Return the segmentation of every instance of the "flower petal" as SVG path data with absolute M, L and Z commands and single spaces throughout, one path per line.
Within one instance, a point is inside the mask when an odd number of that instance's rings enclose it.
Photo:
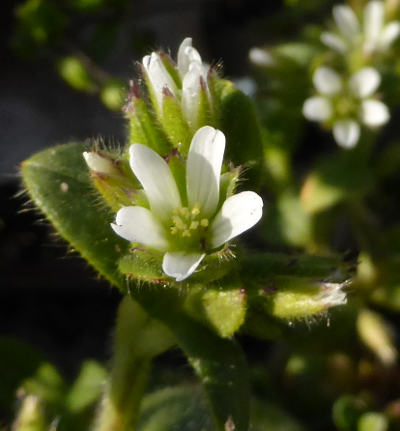
M 388 122 L 390 118 L 390 114 L 387 106 L 383 103 L 377 100 L 369 99 L 362 102 L 360 115 L 362 122 L 366 125 L 370 127 L 378 127 Z
M 258 47 L 254 47 L 250 49 L 249 54 L 249 58 L 251 62 L 257 66 L 264 67 L 268 67 L 276 65 L 276 62 L 272 55 L 265 49 L 263 49 Z
M 239 235 L 253 226 L 261 219 L 262 215 L 263 202 L 261 198 L 257 193 L 250 191 L 245 191 L 230 197 L 225 201 L 213 222 L 211 226 L 210 236 L 211 248 L 215 248 L 220 246 L 231 239 Z
M 128 241 L 142 244 L 160 251 L 163 251 L 169 246 L 166 238 L 165 232 L 162 226 L 148 209 L 138 206 L 132 206 L 130 207 L 124 207 L 119 210 L 116 216 L 116 221 L 110 225 L 115 232 L 115 233 Z
M 219 198 L 219 192 L 220 174 L 225 146 L 225 137 L 222 132 L 209 126 L 204 126 L 197 131 L 192 140 L 188 155 L 187 164 L 187 193 L 189 206 L 200 205 L 201 214 L 206 217 L 211 216 L 214 212 L 218 204 Z
M 163 63 L 161 57 L 157 53 L 153 52 L 150 56 L 148 55 L 144 57 L 142 61 L 144 68 L 146 72 L 155 96 L 157 100 L 158 105 L 161 109 L 163 98 L 163 91 L 166 86 L 170 90 L 172 94 L 177 95 L 178 91 L 175 83 L 173 79 L 168 72 Z
M 330 100 L 324 97 L 318 96 L 306 99 L 304 103 L 302 112 L 305 117 L 309 120 L 314 121 L 318 121 L 322 122 L 328 119 L 332 116 L 332 106 Z
M 314 73 L 313 78 L 313 82 L 315 86 L 319 93 L 330 96 L 338 93 L 342 88 L 342 80 L 339 74 L 332 69 L 328 67 L 319 67 Z
M 181 201 L 178 189 L 174 178 L 165 160 L 150 148 L 140 144 L 134 144 L 129 148 L 130 156 L 130 165 L 132 170 L 142 185 L 150 205 L 151 210 L 162 220 L 168 219 L 174 209 L 181 207 Z
M 357 17 L 351 7 L 346 5 L 338 5 L 333 7 L 333 15 L 336 23 L 340 31 L 345 37 L 349 39 L 353 39 L 359 34 L 360 30 L 359 22 Z
M 182 80 L 186 74 L 189 70 L 190 64 L 194 62 L 201 65 L 202 63 L 201 57 L 199 53 L 196 49 L 192 47 L 192 38 L 189 37 L 184 39 L 180 46 L 178 50 L 177 61 L 177 65 L 179 74 Z
M 333 134 L 334 138 L 338 145 L 344 148 L 349 149 L 354 147 L 357 143 L 359 139 L 360 135 L 360 128 L 359 124 L 355 121 L 350 119 L 344 119 L 335 122 L 333 126 Z
M 351 76 L 349 84 L 350 89 L 355 96 L 360 98 L 364 98 L 369 96 L 375 92 L 380 85 L 381 79 L 379 72 L 375 69 L 371 67 L 366 67 Z
M 325 44 L 328 47 L 342 54 L 344 54 L 347 52 L 348 46 L 345 40 L 341 37 L 333 33 L 329 32 L 323 32 L 321 35 L 321 42 Z
M 384 22 L 384 3 L 381 1 L 372 0 L 367 3 L 364 9 L 364 24 L 365 44 L 365 48 L 366 52 L 373 52 L 378 46 L 379 41 Z
M 204 254 L 198 253 L 188 254 L 181 252 L 167 252 L 164 256 L 162 266 L 164 273 L 171 277 L 175 278 L 177 282 L 182 281 L 190 276 L 196 269 L 202 260 L 205 256 L 205 252 Z
M 183 78 L 182 89 L 181 103 L 182 109 L 183 114 L 186 120 L 192 128 L 196 129 L 197 124 L 197 120 L 200 100 L 201 82 L 200 80 L 202 72 L 202 64 L 192 63 L 189 67 L 188 71 Z
M 391 22 L 385 26 L 381 33 L 380 37 L 379 44 L 380 49 L 384 51 L 390 48 L 390 45 L 397 39 L 400 34 L 400 22 L 398 21 L 393 21 Z

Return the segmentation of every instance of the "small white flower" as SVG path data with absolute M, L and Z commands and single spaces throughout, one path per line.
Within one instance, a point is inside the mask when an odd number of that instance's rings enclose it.
M 400 21 L 385 22 L 385 6 L 383 1 L 377 0 L 371 0 L 365 5 L 361 22 L 351 7 L 347 5 L 338 5 L 333 7 L 333 15 L 337 28 L 337 32 L 323 32 L 321 36 L 321 41 L 330 48 L 342 54 L 345 54 L 354 49 L 361 49 L 364 54 L 383 53 L 388 50 L 393 42 L 397 39 L 400 34 Z
M 357 143 L 360 136 L 360 123 L 372 129 L 383 125 L 389 120 L 390 114 L 386 105 L 372 97 L 382 81 L 380 75 L 374 68 L 366 67 L 353 74 L 348 81 L 344 81 L 338 73 L 327 67 L 319 67 L 313 75 L 313 82 L 318 94 L 307 99 L 303 106 L 303 115 L 310 120 L 324 123 L 332 126 L 334 139 L 339 145 L 345 148 L 353 148 Z
M 247 191 L 228 197 L 224 202 L 220 202 L 220 176 L 225 146 L 225 137 L 222 132 L 206 125 L 198 130 L 193 137 L 189 151 L 186 166 L 186 191 L 180 192 L 169 166 L 162 157 L 146 146 L 137 143 L 130 147 L 130 165 L 135 175 L 142 185 L 149 204 L 149 209 L 139 206 L 124 207 L 118 211 L 115 222 L 111 226 L 118 235 L 129 241 L 141 244 L 164 254 L 162 266 L 164 272 L 178 281 L 184 280 L 193 273 L 208 252 L 218 248 L 254 225 L 261 219 L 263 203 L 259 195 L 251 191 Z
M 185 38 L 178 49 L 177 62 L 177 70 L 181 82 L 177 85 L 173 78 L 167 70 L 160 55 L 154 52 L 150 55 L 145 56 L 142 61 L 144 69 L 149 81 L 153 93 L 157 103 L 157 107 L 160 113 L 162 113 L 163 101 L 166 93 L 174 96 L 181 104 L 182 112 L 185 119 L 193 130 L 197 130 L 198 115 L 202 88 L 204 90 L 210 102 L 211 100 L 210 91 L 208 87 L 208 73 L 209 67 L 203 63 L 199 52 L 193 47 L 191 38 Z

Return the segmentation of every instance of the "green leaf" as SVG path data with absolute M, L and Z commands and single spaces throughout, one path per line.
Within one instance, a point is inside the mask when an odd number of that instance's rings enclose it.
M 3 370 L 0 374 L 0 408 L 2 413 L 7 412 L 7 414 L 11 414 L 10 410 L 14 400 L 18 388 L 25 379 L 33 375 L 43 361 L 42 357 L 39 353 L 29 346 L 17 340 L 2 337 L 0 340 L 0 370 Z
M 294 254 L 292 255 L 280 253 L 245 253 L 237 260 L 240 262 L 241 276 L 243 280 L 263 281 L 266 283 L 271 279 L 277 276 L 287 276 L 312 277 L 316 279 L 325 278 L 329 278 L 333 281 L 342 281 L 347 275 L 349 271 L 350 265 L 342 262 L 340 258 L 336 257 L 329 257 Z M 331 279 L 332 275 L 336 277 Z
M 85 361 L 81 367 L 80 373 L 67 394 L 66 401 L 66 406 L 71 413 L 75 414 L 80 412 L 88 407 L 98 400 L 101 394 L 103 386 L 108 374 L 105 368 L 95 361 Z
M 138 426 L 138 431 L 164 431 L 168 430 L 183 431 L 190 431 L 209 430 L 214 429 L 212 423 L 207 404 L 205 399 L 198 386 L 190 385 L 185 386 L 177 386 L 162 389 L 148 395 L 143 399 L 142 408 Z
M 220 114 L 220 126 L 226 137 L 227 142 L 226 149 L 226 157 L 231 159 L 236 165 L 244 165 L 246 169 L 245 176 L 247 188 L 258 186 L 262 169 L 263 151 L 261 132 L 260 128 L 253 104 L 247 96 L 236 88 L 232 82 L 224 80 L 218 80 L 216 83 L 216 89 Z
M 52 223 L 62 237 L 68 241 L 74 250 L 78 251 L 97 271 L 115 285 L 123 289 L 125 285 L 117 267 L 117 263 L 121 256 L 127 253 L 130 244 L 117 236 L 110 227 L 113 217 L 106 208 L 99 203 L 97 195 L 90 182 L 87 168 L 81 153 L 86 149 L 82 144 L 71 143 L 45 150 L 33 156 L 23 163 L 21 167 L 22 178 L 28 193 L 33 201 Z
M 372 184 L 371 171 L 364 163 L 360 163 L 361 157 L 357 157 L 356 153 L 342 152 L 330 157 L 322 162 L 306 179 L 302 187 L 301 198 L 303 204 L 306 211 L 310 213 L 315 213 L 330 208 L 345 199 L 350 199 L 364 195 Z

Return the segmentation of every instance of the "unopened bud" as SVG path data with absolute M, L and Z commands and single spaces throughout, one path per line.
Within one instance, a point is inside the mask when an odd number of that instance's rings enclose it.
M 83 152 L 83 156 L 90 170 L 100 174 L 113 175 L 116 171 L 115 166 L 111 160 L 103 156 L 98 153 L 91 151 L 93 152 Z

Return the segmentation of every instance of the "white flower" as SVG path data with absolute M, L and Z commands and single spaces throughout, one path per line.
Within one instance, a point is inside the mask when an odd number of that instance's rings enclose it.
M 342 54 L 346 54 L 350 50 L 361 48 L 364 53 L 368 55 L 376 52 L 383 53 L 387 51 L 400 34 L 400 21 L 385 22 L 385 6 L 383 1 L 375 0 L 371 0 L 365 6 L 363 11 L 362 24 L 351 7 L 347 5 L 338 5 L 333 7 L 333 15 L 337 28 L 337 32 L 324 32 L 321 36 L 321 41 L 330 48 Z
M 353 74 L 346 83 L 337 72 L 327 67 L 319 67 L 313 75 L 313 82 L 318 94 L 306 100 L 303 106 L 303 114 L 307 119 L 332 125 L 333 135 L 337 143 L 344 148 L 353 148 L 357 143 L 360 136 L 360 122 L 368 127 L 373 128 L 381 126 L 389 120 L 390 114 L 386 105 L 372 97 L 379 86 L 381 80 L 380 75 L 374 68 L 366 67 Z
M 193 137 L 189 151 L 186 166 L 186 187 L 184 191 L 180 190 L 168 165 L 163 158 L 146 146 L 137 143 L 130 147 L 130 164 L 134 173 L 142 185 L 149 204 L 150 209 L 139 206 L 124 207 L 118 211 L 115 222 L 111 225 L 115 232 L 126 240 L 141 244 L 164 254 L 162 266 L 164 272 L 178 281 L 184 280 L 194 272 L 208 251 L 216 249 L 256 224 L 261 219 L 263 203 L 261 198 L 254 192 L 246 191 L 229 197 L 222 202 L 220 195 L 220 175 L 225 145 L 225 137 L 222 132 L 207 125 L 198 130 Z
M 177 84 L 174 79 L 167 70 L 160 55 L 154 52 L 150 55 L 145 56 L 142 61 L 148 80 L 157 103 L 157 107 L 162 114 L 163 101 L 166 94 L 173 95 L 176 99 L 180 101 L 183 115 L 186 120 L 193 130 L 197 129 L 198 116 L 202 88 L 210 101 L 211 98 L 208 86 L 208 73 L 209 67 L 203 63 L 199 52 L 193 47 L 191 38 L 185 38 L 179 48 L 177 58 L 177 70 L 181 83 Z

